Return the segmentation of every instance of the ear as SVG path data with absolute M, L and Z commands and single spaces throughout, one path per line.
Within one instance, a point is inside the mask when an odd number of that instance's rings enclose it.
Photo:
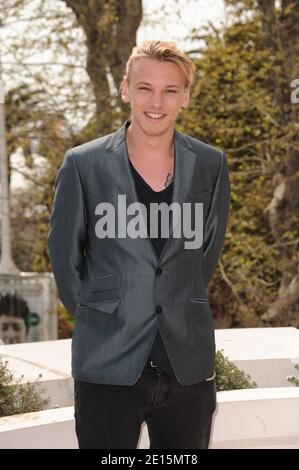
M 129 103 L 130 101 L 128 89 L 128 85 L 127 78 L 128 77 L 124 76 L 121 83 L 121 97 L 123 102 L 125 103 Z
M 189 88 L 185 88 L 184 95 L 182 103 L 182 108 L 187 108 L 189 104 L 190 100 L 190 90 Z

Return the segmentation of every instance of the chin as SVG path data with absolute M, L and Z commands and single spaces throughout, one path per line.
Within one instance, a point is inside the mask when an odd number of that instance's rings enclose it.
M 151 125 L 152 124 L 146 122 L 142 122 L 141 127 L 144 132 L 149 135 L 156 136 L 154 135 L 159 135 L 163 134 L 167 131 L 172 127 L 174 126 L 174 123 L 170 122 L 166 122 L 156 125 L 157 124 Z

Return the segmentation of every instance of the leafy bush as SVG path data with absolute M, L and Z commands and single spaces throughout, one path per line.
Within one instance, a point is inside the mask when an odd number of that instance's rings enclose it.
M 43 409 L 48 405 L 49 401 L 48 399 L 43 399 L 36 389 L 36 384 L 27 383 L 23 384 L 19 383 L 22 381 L 23 375 L 18 379 L 15 379 L 13 375 L 9 370 L 7 365 L 8 361 L 3 362 L 3 361 L 0 357 L 0 417 L 8 416 L 25 413 L 39 411 Z
M 240 389 L 255 388 L 257 387 L 256 383 L 252 380 L 250 376 L 240 369 L 226 357 L 223 355 L 222 350 L 216 352 L 216 385 L 217 391 L 224 391 Z
M 74 329 L 74 317 L 64 306 L 61 302 L 60 302 L 58 306 L 58 339 L 67 339 L 72 338 L 73 333 Z
M 299 385 L 299 376 L 296 377 L 295 375 L 289 375 L 291 376 L 287 376 L 287 380 L 291 383 L 295 385 L 297 388 Z M 298 371 L 299 370 L 299 363 L 295 365 L 295 367 Z

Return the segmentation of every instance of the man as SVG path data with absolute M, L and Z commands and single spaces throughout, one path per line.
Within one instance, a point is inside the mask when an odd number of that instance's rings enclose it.
M 72 341 L 72 374 L 75 380 L 75 413 L 76 431 L 80 448 L 137 448 L 142 421 L 148 425 L 151 448 L 208 448 L 212 418 L 216 405 L 215 368 L 215 345 L 212 315 L 207 297 L 207 286 L 215 270 L 222 246 L 227 222 L 230 193 L 226 159 L 223 152 L 177 131 L 174 126 L 180 109 L 188 107 L 195 68 L 189 58 L 172 43 L 160 41 L 146 41 L 132 50 L 121 85 L 122 100 L 131 106 L 131 117 L 115 132 L 68 151 L 56 179 L 56 190 L 51 217 L 51 229 L 48 240 L 50 256 L 62 303 L 75 315 L 76 324 Z M 153 218 L 157 204 L 163 206 L 163 217 Z M 165 238 L 165 227 L 170 229 Z M 189 240 L 194 232 L 194 242 Z

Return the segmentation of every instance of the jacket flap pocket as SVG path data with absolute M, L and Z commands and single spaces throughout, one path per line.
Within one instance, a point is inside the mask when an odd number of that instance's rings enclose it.
M 90 301 L 86 302 L 85 303 L 86 306 L 93 309 L 111 314 L 115 312 L 116 309 L 120 302 L 120 299 L 114 299 L 112 300 Z
M 114 289 L 119 288 L 120 284 L 120 274 L 111 274 L 109 275 L 99 276 L 91 278 L 90 283 L 90 293 L 106 290 Z

